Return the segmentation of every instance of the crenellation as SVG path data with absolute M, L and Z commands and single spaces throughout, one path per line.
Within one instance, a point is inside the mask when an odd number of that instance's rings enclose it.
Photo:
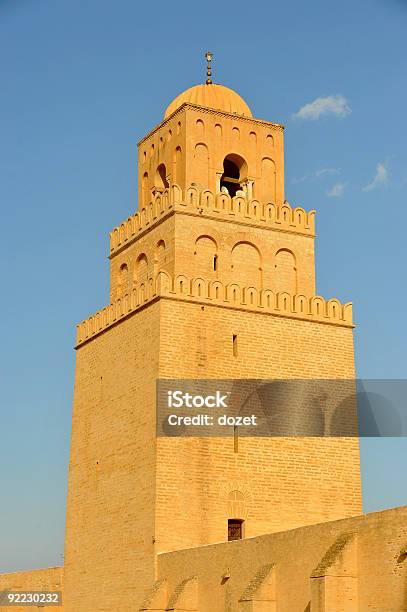
M 277 230 L 302 234 L 315 237 L 315 210 L 307 212 L 301 207 L 292 208 L 286 201 L 280 207 L 270 202 L 262 204 L 258 200 L 245 198 L 239 195 L 232 198 L 226 194 L 215 194 L 207 189 L 201 189 L 192 185 L 183 193 L 180 187 L 175 184 L 161 193 L 152 194 L 150 203 L 110 232 L 110 253 L 111 257 L 135 240 L 144 231 L 149 229 L 163 218 L 174 211 L 179 212 L 187 212 L 198 216 L 214 218 L 220 218 L 242 224 L 247 224 Z
M 341 304 L 335 297 L 327 300 L 320 296 L 307 297 L 301 294 L 295 295 L 285 292 L 276 293 L 269 289 L 261 289 L 243 286 L 237 283 L 225 284 L 218 280 L 208 280 L 201 277 L 190 278 L 185 275 L 172 276 L 162 269 L 154 279 L 150 277 L 146 282 L 133 287 L 132 291 L 97 312 L 77 325 L 77 347 L 125 317 L 159 298 L 171 298 L 220 305 L 241 310 L 253 310 L 279 316 L 291 317 L 353 328 L 352 313 L 352 303 Z

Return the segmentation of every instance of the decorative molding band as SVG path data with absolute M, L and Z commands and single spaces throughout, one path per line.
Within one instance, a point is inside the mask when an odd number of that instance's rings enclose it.
M 221 219 L 269 229 L 306 235 L 315 237 L 315 211 L 306 212 L 302 207 L 293 208 L 286 202 L 280 206 L 270 203 L 261 203 L 257 200 L 249 200 L 242 196 L 236 196 L 232 198 L 227 194 L 222 193 L 216 194 L 208 190 L 201 190 L 196 186 L 190 186 L 184 193 L 178 185 L 174 184 L 163 192 L 154 194 L 150 203 L 110 232 L 110 256 L 115 254 L 134 241 L 144 231 L 155 225 L 171 212 L 176 211 L 198 214 L 204 217 Z
M 170 115 L 157 125 L 146 135 L 138 141 L 138 146 L 139 146 L 148 139 L 165 125 L 171 122 L 177 115 L 182 113 L 184 109 L 191 108 L 207 114 L 211 114 L 225 116 L 225 115 L 236 120 L 266 125 L 266 126 L 270 126 L 280 131 L 283 131 L 285 126 L 281 124 L 253 117 L 249 117 L 235 113 L 230 113 L 217 109 L 202 106 L 188 102 L 185 102 L 180 106 Z
M 181 274 L 174 278 L 162 270 L 155 279 L 150 278 L 146 282 L 135 286 L 131 293 L 125 295 L 77 325 L 77 347 L 91 339 L 127 316 L 159 298 L 173 299 L 267 314 L 352 328 L 352 303 L 342 304 L 336 299 L 325 300 L 319 296 L 307 297 L 302 294 L 294 295 L 284 292 L 275 293 L 271 290 L 242 286 L 236 283 L 224 284 L 219 281 L 209 281 L 199 277 L 191 279 Z

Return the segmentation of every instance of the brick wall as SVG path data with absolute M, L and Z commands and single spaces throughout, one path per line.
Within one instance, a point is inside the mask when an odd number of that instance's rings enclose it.
M 162 554 L 158 558 L 158 575 L 163 607 L 145 606 L 146 610 L 165 610 L 167 602 L 176 599 L 180 604 L 183 593 L 189 597 L 188 608 L 174 605 L 174 609 L 185 609 L 202 612 L 296 612 L 405 612 L 407 605 L 406 585 L 407 581 L 407 506 L 400 508 L 248 539 Z M 192 577 L 196 586 L 195 593 L 185 594 L 185 586 Z
M 63 591 L 63 567 L 52 567 L 48 568 L 5 574 L 0 574 L 0 591 L 6 590 L 23 592 L 26 591 Z M 2 612 L 27 612 L 27 607 L 28 606 L 14 606 L 1 606 Z M 64 612 L 64 599 L 62 595 L 62 606 L 47 606 L 47 610 L 51 612 Z M 34 605 L 28 608 L 30 611 L 44 610 L 44 607 Z
M 358 439 L 352 438 L 309 438 L 271 439 L 262 438 L 240 438 L 236 452 L 233 438 L 221 439 L 159 438 L 157 444 L 157 516 L 156 537 L 159 550 L 200 545 L 227 539 L 227 519 L 231 518 L 227 495 L 238 489 L 244 496 L 245 537 L 353 515 L 361 513 L 361 495 Z M 294 320 L 212 306 L 185 303 L 166 299 L 161 301 L 160 344 L 160 377 L 168 378 L 354 378 L 352 329 Z M 238 355 L 233 356 L 232 335 L 238 337 Z
M 65 561 L 65 592 L 66 610 L 73 612 L 89 612 L 93 610 L 134 610 L 133 597 L 139 587 L 152 579 L 154 570 L 155 430 L 154 417 L 155 383 L 158 373 L 159 322 L 159 303 L 153 303 L 80 348 L 77 353 L 67 514 Z

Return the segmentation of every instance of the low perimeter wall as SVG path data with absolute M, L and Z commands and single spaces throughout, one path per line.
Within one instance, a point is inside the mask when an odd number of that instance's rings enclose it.
M 233 542 L 224 543 L 160 554 L 158 558 L 158 579 L 149 592 L 140 610 L 218 612 L 407 612 L 407 506 L 394 509 Z
M 63 591 L 63 567 L 53 567 L 49 568 L 41 569 L 5 574 L 0 574 L 0 591 L 18 591 L 22 592 L 27 591 Z M 19 606 L 15 605 L 11 606 L 0 606 L 0 612 L 33 612 L 37 610 L 54 612 L 63 612 L 63 594 L 62 597 L 62 605 L 41 607 L 36 605 L 24 606 Z

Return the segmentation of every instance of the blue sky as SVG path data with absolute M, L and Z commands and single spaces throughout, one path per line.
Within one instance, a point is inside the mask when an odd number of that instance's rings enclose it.
M 277 1 L 220 3 L 140 3 L 128 0 L 0 0 L 0 199 L 2 215 L 1 302 L 2 338 L 1 364 L 0 457 L 1 472 L 0 571 L 60 564 L 62 559 L 68 452 L 74 365 L 74 324 L 108 302 L 108 231 L 136 209 L 136 142 L 160 120 L 166 105 L 182 90 L 204 79 L 203 54 L 208 47 L 214 52 L 214 81 L 234 88 L 247 100 L 255 116 L 286 124 L 286 198 L 294 205 L 317 209 L 317 285 L 321 295 L 353 301 L 358 328 L 355 335 L 358 376 L 368 378 L 404 378 L 406 374 L 405 284 L 407 183 L 405 45 L 407 2 L 399 0 Z M 407 503 L 407 439 L 362 440 L 364 505 L 366 512 Z

